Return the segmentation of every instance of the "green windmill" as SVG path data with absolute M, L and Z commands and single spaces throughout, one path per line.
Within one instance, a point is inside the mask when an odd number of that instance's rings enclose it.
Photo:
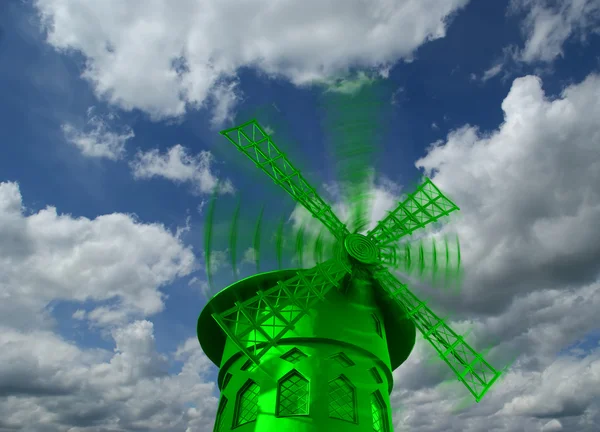
M 458 209 L 428 178 L 370 231 L 364 234 L 350 231 L 280 150 L 256 120 L 220 132 L 325 227 L 337 241 L 332 257 L 309 269 L 283 270 L 260 273 L 239 281 L 220 291 L 208 302 L 198 318 L 198 339 L 206 355 L 219 368 L 218 383 L 221 393 L 215 425 L 215 432 L 233 431 L 392 431 L 389 395 L 393 386 L 392 372 L 407 359 L 414 345 L 417 328 L 478 402 L 501 375 L 388 270 L 397 267 L 402 252 L 398 240 Z

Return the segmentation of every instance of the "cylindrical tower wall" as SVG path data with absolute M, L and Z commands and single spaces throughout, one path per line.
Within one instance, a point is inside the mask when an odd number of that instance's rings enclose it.
M 221 432 L 232 430 L 247 431 L 356 431 L 391 431 L 391 417 L 389 396 L 392 386 L 392 376 L 383 320 L 372 295 L 372 287 L 364 281 L 352 280 L 343 290 L 330 292 L 325 301 L 317 303 L 309 315 L 302 318 L 293 329 L 288 332 L 278 345 L 267 352 L 262 358 L 259 366 L 254 366 L 230 339 L 226 342 L 219 373 L 219 385 L 222 392 L 215 430 Z

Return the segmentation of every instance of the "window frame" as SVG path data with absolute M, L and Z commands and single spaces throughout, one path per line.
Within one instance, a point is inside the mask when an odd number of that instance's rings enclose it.
M 248 379 L 240 389 L 237 393 L 236 398 L 235 408 L 232 425 L 232 429 L 236 428 L 240 426 L 248 424 L 256 421 L 258 414 L 258 399 L 257 402 L 257 412 L 256 417 L 252 420 L 246 421 L 242 423 L 240 421 L 240 413 L 242 402 L 243 395 L 247 392 L 252 385 L 256 385 L 258 387 L 257 400 L 260 396 L 260 387 L 258 383 L 251 379 Z
M 302 416 L 310 416 L 310 407 L 311 403 L 310 392 L 310 381 L 301 373 L 295 369 L 292 370 L 279 379 L 277 383 L 276 416 L 278 418 L 284 418 Z M 282 383 L 294 375 L 296 375 L 306 382 L 307 388 L 307 405 L 305 413 L 297 414 L 281 414 L 281 389 Z
M 357 394 L 357 390 L 355 385 L 350 381 L 348 377 L 343 374 L 341 374 L 333 379 L 328 381 L 328 389 L 327 393 L 328 401 L 328 418 L 333 419 L 340 420 L 354 424 L 358 424 L 358 417 Z M 352 392 L 352 405 L 353 419 L 351 420 L 346 419 L 338 417 L 332 417 L 330 412 L 331 398 L 331 392 L 329 386 L 332 382 L 336 381 L 341 380 L 347 384 L 350 388 Z

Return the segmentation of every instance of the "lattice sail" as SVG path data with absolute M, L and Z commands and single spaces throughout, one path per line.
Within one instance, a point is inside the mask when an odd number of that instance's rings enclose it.
M 410 234 L 416 230 L 445 216 L 454 211 L 459 209 L 454 203 L 444 196 L 436 186 L 427 178 L 424 183 L 417 188 L 416 192 L 411 194 L 383 219 L 379 222 L 375 228 L 367 233 L 367 236 L 382 247 L 391 243 L 406 235 Z
M 343 260 L 333 259 L 318 265 L 312 269 L 298 271 L 295 276 L 267 290 L 258 292 L 256 296 L 243 302 L 236 302 L 234 307 L 222 313 L 213 313 L 213 317 L 232 341 L 256 364 L 267 351 L 276 345 L 287 332 L 292 329 L 297 322 L 308 313 L 310 309 L 315 303 L 324 298 L 328 291 L 334 287 L 339 287 L 342 280 L 351 270 Z
M 236 127 L 219 132 L 224 136 L 259 167 L 263 171 L 315 217 L 320 220 L 331 233 L 339 240 L 343 239 L 349 232 L 347 228 L 337 217 L 331 209 L 286 157 L 273 142 L 270 137 L 255 119 Z
M 375 278 L 384 290 L 400 305 L 422 334 L 425 339 L 431 343 L 442 359 L 446 362 L 456 375 L 459 381 L 463 383 L 475 398 L 478 403 L 492 385 L 500 377 L 501 372 L 496 370 L 479 354 L 465 342 L 463 337 L 458 335 L 440 318 L 421 301 L 402 283 L 387 270 L 381 269 L 374 273 Z

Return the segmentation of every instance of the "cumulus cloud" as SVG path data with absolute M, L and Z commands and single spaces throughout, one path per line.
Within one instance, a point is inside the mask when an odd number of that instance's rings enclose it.
M 575 1 L 569 0 L 554 1 L 544 0 L 513 0 L 511 5 L 513 11 L 527 11 L 527 15 L 523 22 L 522 29 L 526 37 L 526 41 L 523 49 L 519 51 L 517 56 L 519 60 L 529 63 L 535 61 L 550 62 L 563 54 L 563 46 L 569 39 L 579 38 L 583 43 L 591 33 L 600 33 L 600 0 L 579 0 Z
M 554 419 L 552 420 L 551 420 L 542 427 L 541 432 L 557 432 L 563 430 L 562 425 L 558 420 Z
M 162 0 L 143 5 L 115 0 L 106 1 L 36 0 L 35 4 L 48 43 L 60 51 L 78 51 L 87 58 L 83 77 L 91 83 L 97 95 L 126 110 L 141 109 L 155 118 L 180 116 L 189 107 L 199 107 L 211 101 L 214 109 L 213 125 L 226 120 L 240 94 L 236 92 L 237 73 L 240 68 L 251 67 L 269 76 L 284 77 L 299 86 L 347 71 L 352 66 L 380 68 L 384 73 L 388 66 L 402 58 L 409 58 L 415 49 L 427 41 L 443 37 L 453 14 L 467 4 L 468 0 L 409 0 L 364 2 L 360 0 L 256 2 L 242 3 L 232 0 L 217 0 L 206 2 L 195 0 L 179 1 L 175 6 L 166 0 Z
M 215 385 L 207 376 L 213 371 L 210 362 L 201 351 L 194 337 L 181 344 L 175 352 L 167 356 L 158 353 L 155 347 L 152 322 L 141 320 L 113 330 L 114 352 L 100 349 L 82 349 L 50 332 L 37 330 L 26 332 L 4 327 L 0 333 L 0 415 L 0 429 L 17 429 L 53 431 L 94 429 L 99 430 L 168 430 L 172 431 L 207 430 L 211 427 L 216 406 Z M 168 360 L 182 362 L 179 371 L 171 375 L 167 373 Z
M 484 72 L 479 79 L 484 83 L 489 80 L 495 77 L 501 73 L 504 67 L 504 63 L 500 63 L 496 64 L 485 71 Z M 471 78 L 473 80 L 477 80 L 477 75 L 472 73 Z
M 79 128 L 67 122 L 61 126 L 65 137 L 67 141 L 76 146 L 84 156 L 98 158 L 106 158 L 112 160 L 117 160 L 123 158 L 127 141 L 131 139 L 135 136 L 132 128 L 126 127 L 120 132 L 115 131 L 113 125 L 117 117 L 113 114 L 103 116 L 95 113 L 94 106 L 87 111 L 87 122 L 84 128 Z
M 540 62 L 548 63 L 564 55 L 564 46 L 566 42 L 576 39 L 583 43 L 591 34 L 600 32 L 600 2 L 596 0 L 579 0 L 575 1 L 567 0 L 552 1 L 548 0 L 512 0 L 509 9 L 509 13 L 514 14 L 525 13 L 521 28 L 525 41 L 523 48 L 510 47 L 505 53 L 512 59 L 525 63 Z
M 173 431 L 208 430 L 212 427 L 216 407 L 214 367 L 202 352 L 195 337 L 184 341 L 175 352 L 164 354 L 156 350 L 153 322 L 141 318 L 157 313 L 164 308 L 164 295 L 160 289 L 178 277 L 187 275 L 197 267 L 191 248 L 182 244 L 178 233 L 173 234 L 159 224 L 145 224 L 128 215 L 120 214 L 105 215 L 90 219 L 59 214 L 52 206 L 36 212 L 26 211 L 17 183 L 0 182 L 0 352 L 0 430 L 62 431 L 71 430 L 165 430 Z M 81 347 L 57 334 L 50 305 L 62 300 L 82 304 L 72 315 L 72 319 L 103 326 L 103 333 L 114 346 L 113 350 Z
M 195 156 L 190 155 L 185 147 L 177 144 L 162 154 L 157 148 L 146 152 L 139 151 L 130 165 L 136 179 L 149 179 L 155 177 L 161 177 L 179 183 L 191 183 L 193 192 L 200 194 L 211 194 L 219 182 L 218 188 L 220 193 L 234 193 L 233 185 L 229 179 L 219 181 L 212 170 L 214 158 L 209 151 L 201 151 Z
M 478 350 L 489 347 L 486 357 L 498 370 L 515 362 L 479 404 L 472 405 L 472 398 L 428 343 L 420 339 L 407 362 L 394 372 L 395 386 L 392 397 L 396 430 L 440 431 L 485 430 L 519 431 L 562 430 L 595 431 L 600 420 L 600 397 L 599 348 L 564 350 L 597 328 L 597 312 L 600 308 L 600 237 L 595 225 L 600 216 L 600 127 L 596 119 L 600 117 L 600 77 L 592 74 L 583 81 L 568 87 L 556 98 L 545 95 L 539 78 L 531 76 L 516 79 L 502 104 L 505 121 L 495 130 L 484 133 L 469 125 L 450 132 L 445 140 L 433 143 L 416 165 L 462 208 L 441 230 L 429 230 L 428 236 L 456 232 L 460 237 L 464 275 L 461 291 L 452 293 L 409 282 L 417 296 L 430 299 L 430 307 L 441 316 L 450 315 L 449 324 L 460 334 L 470 333 L 466 340 Z M 373 205 L 370 228 L 401 198 L 401 187 L 390 181 L 372 181 L 371 194 Z M 317 234 L 321 225 L 298 205 L 290 218 L 296 229 L 303 226 Z M 325 187 L 335 213 L 343 219 L 348 214 L 336 184 Z
M 567 43 L 575 41 L 584 44 L 591 35 L 600 33 L 600 0 L 511 0 L 508 10 L 508 14 L 522 16 L 521 29 L 524 40 L 523 46 L 511 45 L 504 47 L 500 56 L 479 78 L 483 82 L 500 75 L 501 71 L 504 79 L 521 69 L 523 65 L 534 64 L 541 70 L 551 71 L 551 63 L 564 55 L 564 48 Z M 471 78 L 477 80 L 477 75 L 472 73 Z
M 559 99 L 551 100 L 544 95 L 540 79 L 532 76 L 517 79 L 502 104 L 504 122 L 496 132 L 482 134 L 474 127 L 466 126 L 449 134 L 446 141 L 435 143 L 416 164 L 432 177 L 437 185 L 461 204 L 463 222 L 454 227 L 459 232 L 464 251 L 463 260 L 468 265 L 474 282 L 469 289 L 476 290 L 478 301 L 471 301 L 467 308 L 494 298 L 496 307 L 505 307 L 515 294 L 523 290 L 576 286 L 592 282 L 599 275 L 600 233 L 594 227 L 600 213 L 600 129 L 596 120 L 600 114 L 600 76 L 591 75 L 584 81 L 565 89 Z
M 94 219 L 61 214 L 52 206 L 29 215 L 25 212 L 17 183 L 0 183 L 0 289 L 2 300 L 0 304 L 0 323 L 25 328 L 38 326 L 45 306 L 52 300 L 109 302 L 89 312 L 86 316 L 97 323 L 112 324 L 124 321 L 132 316 L 148 316 L 161 311 L 164 306 L 164 296 L 159 289 L 177 277 L 187 275 L 196 268 L 195 257 L 192 250 L 161 225 L 141 223 L 131 216 L 117 213 L 99 216 Z
M 600 306 L 600 252 L 595 222 L 600 215 L 600 128 L 596 120 L 600 112 L 600 77 L 591 74 L 584 81 L 566 88 L 559 97 L 549 98 L 543 92 L 540 79 L 532 76 L 516 79 L 503 103 L 504 121 L 496 131 L 482 133 L 470 125 L 451 132 L 445 140 L 433 144 L 416 164 L 461 206 L 461 217 L 450 222 L 446 227 L 459 233 L 465 274 L 462 291 L 457 296 L 438 291 L 431 304 L 434 310 L 457 312 L 451 324 L 460 334 L 469 329 L 473 330 L 466 340 L 477 348 L 492 347 L 486 357 L 498 369 L 517 358 L 512 367 L 479 404 L 464 407 L 469 397 L 459 382 L 443 383 L 453 376 L 442 362 L 429 363 L 434 356 L 433 349 L 421 339 L 407 362 L 395 372 L 396 386 L 392 395 L 393 406 L 399 408 L 394 417 L 396 427 L 422 431 L 496 430 L 511 431 L 563 430 L 595 431 L 599 423 L 600 353 L 597 347 L 560 352 L 597 328 L 597 311 Z

